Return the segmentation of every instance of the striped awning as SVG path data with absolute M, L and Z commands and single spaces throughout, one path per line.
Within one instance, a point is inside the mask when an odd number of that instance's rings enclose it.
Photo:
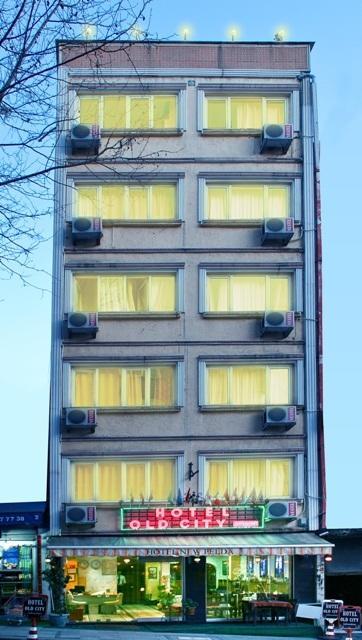
M 194 556 L 231 555 L 324 555 L 331 554 L 334 545 L 313 533 L 297 533 L 259 534 L 213 535 L 193 535 L 129 536 L 118 537 L 108 536 L 62 536 L 49 538 L 47 547 L 50 555 L 58 557 L 105 556 L 175 557 Z

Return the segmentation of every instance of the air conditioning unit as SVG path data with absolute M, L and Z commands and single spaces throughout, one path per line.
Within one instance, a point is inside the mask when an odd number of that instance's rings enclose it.
M 92 408 L 64 408 L 64 426 L 65 430 L 69 432 L 76 431 L 82 431 L 94 433 L 97 422 L 97 414 L 96 409 Z
M 101 140 L 100 130 L 98 125 L 92 124 L 78 124 L 71 127 L 70 138 L 71 151 L 72 153 L 80 151 L 92 152 L 96 156 L 99 151 Z
M 290 124 L 279 125 L 281 124 L 268 124 L 263 126 L 261 140 L 261 151 L 279 149 L 284 153 L 289 149 L 293 138 L 293 126 Z
M 90 313 L 74 312 L 68 314 L 66 322 L 67 324 L 67 334 L 69 338 L 76 337 L 81 337 L 89 339 L 95 338 L 99 328 L 98 325 L 98 313 Z
M 293 236 L 294 232 L 294 222 L 293 218 L 268 218 L 264 220 L 261 243 L 265 246 L 269 245 L 274 246 L 286 246 Z
M 265 408 L 264 421 L 264 429 L 283 430 L 287 430 L 296 424 L 296 406 L 269 406 Z
M 78 505 L 65 505 L 65 523 L 69 525 L 95 525 L 97 520 L 96 519 L 96 506 Z
M 96 246 L 100 244 L 100 241 L 103 235 L 102 230 L 102 220 L 98 217 L 93 218 L 83 217 L 77 217 L 72 220 L 71 235 L 73 244 L 76 245 Z
M 294 311 L 278 312 L 280 311 L 270 311 L 265 313 L 262 322 L 262 335 L 266 334 L 271 335 L 277 337 L 284 337 L 288 336 L 295 327 L 295 316 Z
M 270 520 L 287 519 L 292 520 L 297 518 L 298 501 L 271 501 L 266 505 L 265 518 L 266 520 Z

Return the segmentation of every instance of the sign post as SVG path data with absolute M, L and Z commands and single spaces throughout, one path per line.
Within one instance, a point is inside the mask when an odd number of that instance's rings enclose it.
M 329 599 L 331 600 L 324 600 L 322 606 L 322 616 L 325 620 L 325 624 L 324 633 L 327 638 L 334 637 L 335 633 L 335 623 L 338 619 L 340 610 L 343 605 L 343 600 Z
M 361 622 L 361 607 L 357 606 L 352 606 L 346 605 L 341 607 L 339 615 L 339 621 L 342 626 L 346 631 L 348 638 L 352 638 L 352 633 L 354 629 L 360 630 Z
M 48 597 L 44 595 L 38 594 L 33 594 L 24 600 L 23 611 L 24 615 L 28 616 L 31 620 L 31 626 L 29 630 L 28 636 L 28 640 L 37 640 L 38 638 L 37 629 L 38 619 L 46 614 Z

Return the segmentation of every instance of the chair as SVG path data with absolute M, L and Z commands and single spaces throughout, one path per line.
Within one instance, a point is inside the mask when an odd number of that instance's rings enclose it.
M 123 594 L 120 593 L 116 598 L 112 599 L 107 599 L 100 605 L 99 612 L 101 614 L 113 614 L 117 613 L 117 611 L 118 607 L 122 604 L 123 598 Z

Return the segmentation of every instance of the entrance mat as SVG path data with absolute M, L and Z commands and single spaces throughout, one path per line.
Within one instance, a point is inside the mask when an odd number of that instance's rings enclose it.
M 165 620 L 165 615 L 159 610 L 150 606 L 134 605 L 128 605 L 126 604 L 122 606 L 122 610 L 134 621 L 145 622 L 150 619 L 156 619 L 161 622 Z

